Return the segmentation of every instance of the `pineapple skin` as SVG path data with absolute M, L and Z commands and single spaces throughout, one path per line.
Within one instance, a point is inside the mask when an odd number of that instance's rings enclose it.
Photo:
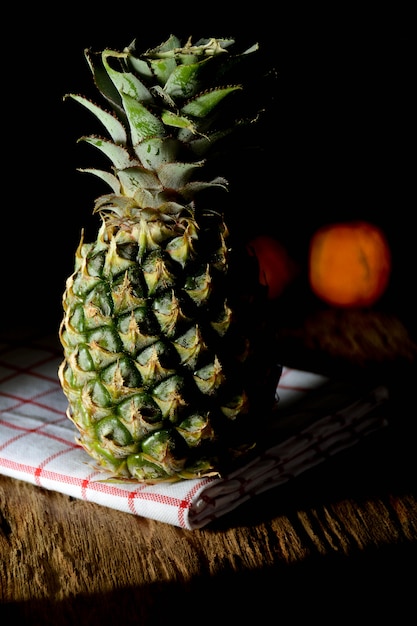
M 123 51 L 85 52 L 97 87 L 111 112 L 76 94 L 67 95 L 91 111 L 108 132 L 106 138 L 95 135 L 81 138 L 98 149 L 112 162 L 109 170 L 85 169 L 103 180 L 112 192 L 97 198 L 94 209 L 102 221 L 95 242 L 85 243 L 83 235 L 75 255 L 75 270 L 67 280 L 63 298 L 64 316 L 58 333 L 65 355 L 57 374 L 69 404 L 67 414 L 78 430 L 78 442 L 110 478 L 153 483 L 224 474 L 252 454 L 274 404 L 280 370 L 267 311 L 268 303 L 265 289 L 259 285 L 255 258 L 248 254 L 243 239 L 229 226 L 239 208 L 233 205 L 233 197 L 225 197 L 229 181 L 217 175 L 211 179 L 217 153 L 223 154 L 235 132 L 256 121 L 257 115 L 247 118 L 233 100 L 245 87 L 233 80 L 234 71 L 258 50 L 256 45 L 240 54 L 230 53 L 235 41 L 212 38 L 183 44 L 174 35 L 156 48 L 137 54 L 135 41 Z

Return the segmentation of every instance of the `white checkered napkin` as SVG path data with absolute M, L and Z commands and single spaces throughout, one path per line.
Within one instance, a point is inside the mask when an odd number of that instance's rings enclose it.
M 103 472 L 97 469 L 88 455 L 75 441 L 76 429 L 66 416 L 67 402 L 59 383 L 56 371 L 63 356 L 46 342 L 24 346 L 0 345 L 0 473 L 55 491 L 122 511 L 178 526 L 190 530 L 201 528 L 260 493 L 277 486 L 323 461 L 333 454 L 352 445 L 372 431 L 385 425 L 385 420 L 375 409 L 387 399 L 385 388 L 374 389 L 365 397 L 350 399 L 332 391 L 329 395 L 329 380 L 323 376 L 290 368 L 284 368 L 277 391 L 279 401 L 264 453 L 227 477 L 198 479 L 169 484 L 150 485 L 106 481 Z M 343 410 L 334 408 L 343 403 Z M 300 427 L 294 433 L 294 423 Z

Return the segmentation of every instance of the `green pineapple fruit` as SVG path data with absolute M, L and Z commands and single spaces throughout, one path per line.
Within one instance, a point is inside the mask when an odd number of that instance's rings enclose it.
M 83 235 L 75 256 L 75 271 L 67 280 L 63 300 L 64 314 L 59 333 L 65 356 L 58 374 L 68 402 L 68 416 L 77 427 L 79 444 L 111 477 L 144 482 L 172 481 L 224 473 L 252 453 L 265 419 L 273 407 L 279 370 L 266 315 L 267 299 L 264 288 L 258 284 L 256 261 L 247 254 L 244 239 L 231 228 L 239 208 L 231 197 L 224 196 L 229 184 L 215 169 L 227 145 L 233 160 L 233 145 L 229 140 L 238 129 L 251 126 L 257 117 L 245 117 L 232 99 L 245 87 L 233 81 L 234 72 L 258 49 L 256 45 L 240 54 L 230 53 L 234 40 L 209 39 L 183 44 L 172 35 L 164 44 L 137 55 L 134 42 L 122 52 L 85 53 L 97 87 L 113 112 L 109 112 L 80 95 L 67 94 L 93 113 L 104 127 L 109 138 L 89 136 L 82 139 L 100 150 L 113 165 L 109 170 L 85 169 L 103 180 L 112 192 L 97 199 L 93 210 L 102 218 L 96 241 L 86 244 Z

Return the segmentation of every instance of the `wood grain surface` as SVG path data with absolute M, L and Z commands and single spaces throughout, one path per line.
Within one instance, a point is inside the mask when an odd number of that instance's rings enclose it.
M 345 324 L 353 335 L 353 320 L 339 315 L 325 321 L 326 329 L 333 328 L 334 342 L 321 332 L 322 316 L 309 319 L 300 332 L 290 328 L 282 339 L 283 351 L 293 349 L 296 342 L 303 345 L 306 363 L 319 348 L 324 369 L 339 356 L 358 375 L 384 376 L 391 386 L 392 398 L 387 409 L 389 426 L 287 484 L 258 496 L 256 509 L 250 501 L 203 530 L 189 531 L 65 496 L 0 475 L 0 624 L 15 619 L 24 624 L 90 624 L 241 623 L 280 622 L 289 617 L 297 624 L 306 618 L 334 624 L 353 618 L 358 623 L 376 624 L 383 618 L 401 624 L 416 606 L 417 528 L 417 460 L 415 440 L 415 342 L 397 319 L 389 335 L 392 347 L 387 348 L 387 319 L 373 316 L 362 319 L 362 340 L 357 333 L 355 347 L 349 351 Z

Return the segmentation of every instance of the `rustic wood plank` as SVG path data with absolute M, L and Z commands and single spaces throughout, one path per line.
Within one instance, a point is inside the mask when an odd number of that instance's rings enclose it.
M 410 550 L 386 562 L 381 570 L 387 577 L 387 565 L 396 574 L 399 566 L 410 567 L 417 540 L 417 500 L 414 494 L 398 494 L 393 498 L 368 498 L 359 503 L 352 499 L 293 510 L 252 523 L 249 516 L 247 523 L 233 524 L 191 532 L 158 522 L 106 509 L 91 503 L 73 500 L 62 494 L 53 493 L 3 476 L 0 481 L 2 518 L 0 547 L 2 555 L 1 573 L 2 609 L 30 619 L 33 615 L 42 616 L 42 623 L 74 623 L 87 624 L 98 615 L 104 621 L 110 612 L 143 623 L 155 613 L 162 618 L 170 605 L 186 601 L 193 610 L 206 603 L 200 594 L 219 594 L 224 602 L 228 588 L 239 581 L 243 604 L 235 609 L 237 615 L 244 614 L 245 594 L 257 594 L 264 604 L 259 608 L 259 616 L 272 607 L 271 585 L 276 584 L 285 596 L 279 600 L 283 609 L 292 597 L 294 584 L 306 594 L 333 583 L 329 562 L 341 585 L 345 582 L 347 573 L 356 563 L 355 580 L 365 566 L 377 582 L 379 555 L 375 566 L 375 556 L 395 545 Z M 399 571 L 399 578 L 404 582 L 405 569 Z M 209 605 L 202 616 L 213 612 Z
M 293 506 L 289 505 L 290 487 L 281 490 L 283 500 L 280 506 L 280 488 L 265 498 L 254 517 L 249 506 L 208 528 L 197 531 L 187 531 L 172 526 L 101 507 L 5 477 L 0 477 L 1 511 L 2 601 L 50 598 L 61 600 L 86 591 L 102 592 L 113 588 L 167 582 L 185 583 L 200 575 L 216 576 L 223 571 L 251 571 L 260 567 L 272 567 L 275 563 L 290 564 L 299 563 L 311 557 L 335 554 L 348 555 L 371 548 L 380 548 L 392 544 L 417 543 L 417 501 L 414 493 L 395 493 L 361 499 L 346 498 L 302 507 L 296 499 Z M 300 481 L 300 490 L 313 483 L 313 476 Z M 267 517 L 272 504 L 267 499 L 276 498 L 276 509 Z M 319 479 L 323 469 L 314 476 Z

